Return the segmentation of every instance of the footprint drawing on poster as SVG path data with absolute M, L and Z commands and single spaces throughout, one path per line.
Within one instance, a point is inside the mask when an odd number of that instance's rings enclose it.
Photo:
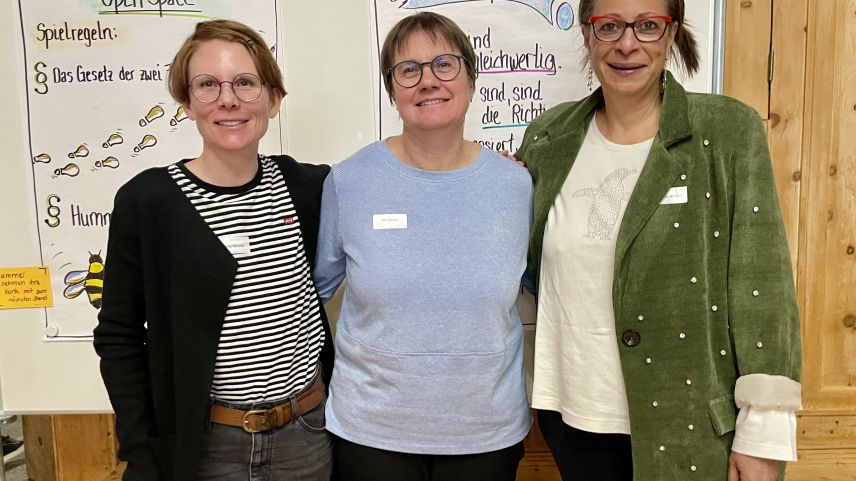
M 90 253 L 87 269 L 69 271 L 64 278 L 64 282 L 67 287 L 63 290 L 63 296 L 68 299 L 76 299 L 81 293 L 86 292 L 90 304 L 97 309 L 101 309 L 104 272 L 104 267 L 103 260 L 100 253 L 94 254 Z
M 543 16 L 551 25 L 555 25 L 562 30 L 569 30 L 574 24 L 575 13 L 573 7 L 567 2 L 556 0 L 505 0 L 525 5 L 533 9 Z M 486 1 L 484 0 L 404 0 L 399 6 L 399 8 L 414 9 L 430 7 L 448 4 L 478 1 Z
M 115 157 L 109 156 L 104 159 L 97 161 L 94 164 L 96 168 L 110 168 L 114 169 L 119 167 L 119 160 Z
M 116 145 L 122 144 L 124 140 L 122 136 L 117 132 L 110 135 L 106 141 L 101 146 L 106 149 Z
M 50 155 L 46 153 L 42 153 L 33 157 L 33 162 L 36 163 L 50 163 L 52 159 Z
M 139 153 L 144 149 L 151 147 L 157 144 L 157 138 L 150 134 L 146 134 L 137 145 L 133 149 L 135 153 Z
M 146 115 L 138 121 L 140 127 L 144 127 L 164 115 L 164 111 L 162 107 L 158 105 L 156 105 L 150 109 Z
M 89 151 L 85 144 L 82 144 L 73 152 L 68 153 L 68 158 L 72 159 L 86 157 L 89 155 Z
M 187 115 L 183 106 L 179 106 L 177 110 L 175 115 L 171 118 L 169 122 L 172 127 L 177 126 L 179 122 L 183 121 L 183 120 L 187 119 Z
M 80 172 L 79 166 L 75 163 L 67 163 L 64 167 L 54 170 L 53 175 L 54 177 L 65 176 L 69 177 L 73 177 L 77 176 Z
M 109 168 L 114 169 L 118 168 L 120 164 L 118 159 L 115 156 L 111 155 L 101 160 L 94 161 L 94 165 L 90 170 L 95 171 L 104 168 Z M 121 129 L 119 129 L 113 133 L 101 144 L 104 149 L 109 149 L 124 143 L 124 139 L 121 133 Z

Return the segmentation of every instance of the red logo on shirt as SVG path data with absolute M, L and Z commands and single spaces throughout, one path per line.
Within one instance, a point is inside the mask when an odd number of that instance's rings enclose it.
M 283 221 L 285 225 L 290 225 L 294 224 L 295 220 L 293 216 L 286 216 Z

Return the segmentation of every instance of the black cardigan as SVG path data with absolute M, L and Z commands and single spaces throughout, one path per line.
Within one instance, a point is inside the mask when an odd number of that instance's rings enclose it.
M 219 337 L 237 267 L 236 261 L 180 190 L 165 167 L 144 170 L 119 189 L 115 198 L 106 257 L 103 302 L 94 336 L 94 347 L 101 359 L 100 368 L 117 420 L 120 459 L 128 462 L 124 481 L 191 480 L 197 473 L 202 438 L 208 423 L 208 403 Z M 322 185 L 330 167 L 298 163 L 289 156 L 273 156 L 281 169 L 299 220 L 307 259 L 314 266 Z M 329 380 L 333 361 L 332 340 L 326 316 L 321 310 L 326 340 L 321 355 L 324 378 Z

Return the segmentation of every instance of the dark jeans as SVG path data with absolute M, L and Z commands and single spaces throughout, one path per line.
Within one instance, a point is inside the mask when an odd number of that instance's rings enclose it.
M 630 435 L 622 434 L 604 434 L 587 432 L 572 427 L 564 423 L 559 412 L 546 410 L 538 410 L 537 415 L 540 429 L 552 453 L 564 481 L 633 481 Z
M 333 436 L 336 461 L 339 475 L 342 480 L 353 481 L 515 481 L 517 468 L 524 453 L 523 441 L 504 449 L 485 453 L 462 455 L 428 455 L 393 452 L 361 445 Z
M 332 469 L 332 444 L 329 433 L 325 429 L 324 404 L 323 400 L 315 409 L 279 428 L 267 432 L 250 434 L 238 427 L 215 424 L 206 432 L 203 442 L 198 480 L 235 481 L 329 481 Z

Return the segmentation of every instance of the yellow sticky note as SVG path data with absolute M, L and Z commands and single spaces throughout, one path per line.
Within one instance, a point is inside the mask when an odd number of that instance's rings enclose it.
M 20 268 L 0 268 L 0 309 L 53 307 L 53 300 L 48 267 L 22 267 Z

